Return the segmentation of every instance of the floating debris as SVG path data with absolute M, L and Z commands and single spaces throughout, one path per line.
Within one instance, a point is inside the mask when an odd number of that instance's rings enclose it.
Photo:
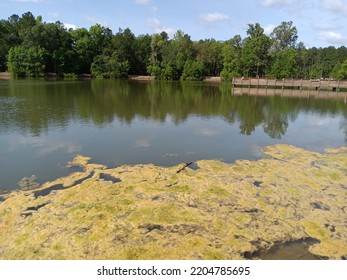
M 36 175 L 33 175 L 29 177 L 25 177 L 21 179 L 18 183 L 18 184 L 22 190 L 31 190 L 37 188 L 40 184 L 36 182 L 37 178 Z

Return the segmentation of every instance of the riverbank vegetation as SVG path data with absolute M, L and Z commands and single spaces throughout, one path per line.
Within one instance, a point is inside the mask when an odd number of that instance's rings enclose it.
M 189 35 L 180 30 L 176 32 L 171 39 L 166 32 L 151 35 L 147 34 L 135 36 L 129 28 L 119 30 L 114 34 L 112 30 L 99 24 L 95 24 L 89 28 L 67 29 L 62 22 L 44 22 L 41 16 L 35 17 L 30 11 L 21 16 L 13 15 L 6 20 L 0 20 L 0 71 L 9 71 L 13 77 L 39 77 L 49 73 L 59 76 L 74 77 L 79 74 L 90 74 L 94 77 L 109 78 L 125 78 L 131 75 L 149 75 L 154 76 L 158 79 L 171 80 L 200 80 L 205 76 L 220 76 L 225 80 L 230 80 L 235 76 L 253 77 L 298 78 L 326 78 L 347 79 L 347 47 L 306 48 L 302 42 L 298 42 L 297 30 L 291 21 L 282 23 L 274 29 L 272 33 L 267 36 L 259 23 L 249 24 L 246 38 L 236 35 L 225 41 L 219 41 L 212 39 L 193 41 Z

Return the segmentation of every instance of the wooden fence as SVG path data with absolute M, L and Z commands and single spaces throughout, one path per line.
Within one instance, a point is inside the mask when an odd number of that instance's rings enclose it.
M 232 90 L 234 95 L 245 95 L 268 96 L 276 96 L 276 95 L 288 97 L 306 98 L 329 99 L 343 99 L 347 104 L 347 92 L 330 91 L 324 90 L 310 90 L 304 89 L 300 90 L 292 89 L 267 88 L 260 88 L 244 87 L 234 87 Z
M 347 89 L 347 80 L 341 80 L 319 79 L 282 79 L 260 78 L 233 78 L 232 83 L 233 87 L 266 88 L 297 89 L 301 90 L 302 89 L 319 90 L 338 91 L 342 89 Z

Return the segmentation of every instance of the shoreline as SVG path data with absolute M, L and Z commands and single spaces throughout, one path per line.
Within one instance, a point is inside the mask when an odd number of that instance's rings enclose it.
M 7 72 L 0 72 L 0 80 L 10 80 L 11 78 L 10 74 Z
M 79 80 L 89 80 L 93 79 L 91 75 L 89 74 L 82 74 L 74 75 L 71 77 L 67 76 L 66 78 L 60 76 L 54 73 L 45 73 L 43 79 L 48 79 L 46 80 L 55 79 L 60 79 L 64 80 L 64 79 L 68 80 L 72 78 Z M 156 80 L 154 76 L 142 75 L 129 75 L 129 76 L 126 80 L 148 81 L 152 81 Z M 222 82 L 222 81 L 221 77 L 215 76 L 206 76 L 205 78 L 204 76 L 202 81 L 211 82 Z M 9 72 L 0 72 L 0 80 L 10 80 L 11 76 Z

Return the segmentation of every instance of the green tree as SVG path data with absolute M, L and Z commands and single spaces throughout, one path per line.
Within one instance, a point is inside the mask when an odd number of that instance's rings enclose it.
M 10 48 L 21 45 L 23 40 L 21 39 L 19 34 L 20 28 L 20 21 L 21 19 L 19 15 L 13 14 L 6 20 L 1 20 L 0 23 L 0 70 L 4 72 L 7 68 L 7 56 L 9 52 Z
M 149 64 L 147 67 L 147 72 L 151 75 L 156 77 L 156 79 L 160 79 L 161 77 L 162 71 L 162 67 L 161 65 L 163 61 L 163 51 L 168 45 L 168 35 L 165 31 L 160 34 L 156 34 L 158 33 L 152 35 L 150 47 L 151 49 L 151 53 L 149 59 Z
M 37 20 L 37 24 L 33 26 L 31 32 L 33 41 L 32 45 L 45 49 L 47 54 L 45 63 L 47 72 L 51 72 L 56 73 L 61 75 L 64 73 L 75 72 L 76 57 L 75 52 L 73 48 L 73 39 L 70 32 L 68 32 L 62 23 L 58 21 L 54 23 L 45 23 L 40 20 Z
M 130 74 L 135 74 L 137 69 L 135 51 L 135 36 L 128 27 L 124 31 L 120 29 L 119 31 L 112 39 L 110 47 L 105 47 L 103 53 L 95 57 L 91 67 L 91 71 L 93 76 L 102 77 L 125 78 Z
M 347 79 L 347 60 L 345 60 L 341 65 L 339 69 L 337 70 L 337 74 L 336 78 L 339 79 Z
M 259 23 L 254 23 L 256 24 L 248 24 L 248 28 L 246 32 L 249 37 L 249 38 L 254 39 L 254 38 L 258 38 L 264 35 L 264 30 Z
M 248 25 L 247 36 L 244 40 L 238 35 L 224 42 L 211 39 L 196 42 L 192 41 L 189 35 L 180 30 L 170 40 L 167 33 L 163 32 L 159 34 L 135 36 L 129 28 L 122 30 L 113 35 L 111 30 L 98 24 L 93 25 L 88 29 L 84 28 L 67 30 L 62 22 L 44 22 L 41 16 L 35 17 L 30 11 L 19 16 L 14 14 L 6 20 L 0 20 L 0 71 L 10 70 L 14 76 L 33 76 L 42 75 L 43 71 L 61 74 L 66 73 L 90 73 L 97 77 L 126 77 L 130 75 L 153 75 L 158 79 L 176 80 L 181 79 L 199 79 L 203 76 L 220 76 L 225 80 L 229 80 L 234 76 L 262 76 L 315 78 L 328 77 L 345 77 L 343 66 L 347 58 L 347 48 L 343 46 L 339 48 L 331 47 L 306 49 L 303 43 L 296 44 L 298 38 L 297 30 L 292 21 L 283 22 L 273 30 L 270 37 L 264 34 L 264 29 L 257 23 Z
M 173 47 L 174 53 L 174 57 L 171 57 L 167 60 L 169 60 L 175 64 L 179 72 L 182 73 L 183 71 L 184 66 L 187 60 L 196 58 L 195 57 L 193 43 L 189 35 L 180 30 L 178 30 L 174 35 L 171 44 Z
M 203 79 L 203 70 L 204 66 L 202 62 L 203 61 L 196 61 L 188 60 L 185 64 L 184 69 L 182 74 L 182 78 L 183 80 L 200 81 Z
M 308 52 L 303 42 L 299 42 L 296 48 L 297 53 L 297 57 L 298 77 L 305 78 L 305 80 L 308 76 Z
M 292 21 L 288 21 L 290 22 L 283 22 L 273 30 L 274 31 L 270 34 L 270 38 L 273 40 L 273 46 L 276 51 L 280 51 L 285 49 L 286 48 L 294 48 L 297 40 L 298 38 L 297 32 L 297 28 L 294 26 Z
M 92 64 L 91 65 L 91 73 L 93 77 L 98 78 L 109 78 L 111 77 L 111 73 L 110 56 L 104 55 L 100 55 L 95 57 Z
M 26 49 L 22 46 L 14 46 L 16 47 L 12 47 L 9 51 L 7 65 L 8 63 L 8 71 L 10 72 L 12 76 L 17 77 L 25 77 L 26 75 L 26 68 L 25 64 L 26 58 Z
M 236 35 L 236 36 L 223 44 L 222 54 L 223 60 L 223 69 L 220 74 L 223 80 L 227 81 L 231 81 L 233 77 L 239 76 L 241 73 L 241 54 L 242 50 L 241 43 L 241 39 L 240 35 Z
M 291 48 L 288 48 L 283 50 L 277 54 L 275 62 L 272 67 L 271 74 L 275 77 L 279 79 L 286 78 L 294 78 L 298 77 L 299 71 L 297 67 L 298 53 L 297 51 Z
M 134 46 L 135 58 L 134 73 L 137 74 L 142 75 L 146 75 L 147 73 L 147 68 L 149 64 L 150 60 L 151 52 L 151 39 L 152 39 L 150 35 L 146 34 L 147 35 L 141 35 L 135 38 Z
M 76 73 L 91 73 L 91 65 L 96 57 L 102 54 L 105 49 L 111 49 L 112 31 L 108 28 L 106 28 L 98 24 L 95 25 L 90 27 L 89 30 L 82 28 L 71 31 L 71 36 L 73 40 L 73 45 L 75 46 L 76 58 Z
M 124 30 L 120 29 L 118 33 L 113 37 L 112 42 L 113 53 L 112 56 L 112 62 L 113 68 L 118 68 L 117 64 L 119 64 L 119 69 L 123 69 L 122 71 L 128 68 L 128 72 L 126 76 L 130 74 L 131 75 L 136 74 L 136 69 L 135 44 L 135 36 L 128 27 Z
M 89 32 L 91 43 L 90 41 L 91 47 L 91 48 L 95 56 L 102 54 L 102 52 L 106 49 L 111 48 L 112 40 L 113 37 L 112 30 L 99 24 L 95 24 L 89 28 Z
M 322 78 L 323 76 L 323 69 L 321 53 L 321 48 L 319 49 L 315 47 L 311 48 L 310 48 L 307 53 L 308 71 L 308 78 Z
M 190 36 L 179 30 L 175 34 L 172 40 L 168 40 L 167 33 L 163 32 L 160 34 L 155 34 L 152 36 L 150 60 L 148 68 L 148 73 L 155 76 L 159 79 L 174 80 L 178 80 L 182 76 L 185 64 L 188 60 L 195 60 L 196 55 L 192 40 L 191 40 Z
M 22 40 L 19 35 L 19 25 L 20 17 L 16 14 L 14 14 L 10 16 L 7 21 L 4 21 L 7 31 L 6 37 L 5 37 L 7 42 L 10 46 L 11 47 L 19 45 L 22 43 Z
M 342 63 L 339 61 L 338 61 L 332 70 L 329 76 L 329 77 L 333 78 L 338 79 L 339 75 L 339 71 L 340 72 L 342 67 Z
M 6 39 L 6 37 L 8 34 L 7 26 L 6 21 L 2 20 L 0 22 L 0 70 L 1 72 L 6 70 L 7 66 L 7 59 L 6 57 L 8 53 L 10 48 L 9 44 Z
M 93 47 L 89 32 L 86 28 L 78 28 L 80 29 L 73 30 L 71 33 L 72 38 L 75 49 L 76 56 L 75 61 L 75 68 L 77 73 L 90 73 L 90 68 L 94 58 Z
M 46 53 L 43 48 L 33 47 L 28 48 L 28 49 L 23 46 L 18 46 L 10 49 L 8 59 L 8 69 L 12 76 L 17 77 L 26 77 L 24 76 L 36 77 L 40 76 L 44 74 L 45 66 L 45 57 Z
M 259 23 L 254 24 L 249 24 L 249 27 L 246 33 L 250 36 L 245 39 L 243 44 L 241 60 L 243 71 L 242 71 L 244 76 L 264 76 L 266 73 L 266 69 L 270 61 L 270 57 L 269 52 L 271 45 L 271 41 L 269 37 L 264 34 L 264 30 Z
M 18 33 L 20 38 L 22 42 L 21 44 L 27 48 L 29 48 L 36 45 L 35 44 L 32 34 L 32 28 L 37 24 L 37 20 L 30 11 L 26 13 L 22 14 L 18 21 Z M 41 17 L 39 17 L 38 20 L 41 20 Z

